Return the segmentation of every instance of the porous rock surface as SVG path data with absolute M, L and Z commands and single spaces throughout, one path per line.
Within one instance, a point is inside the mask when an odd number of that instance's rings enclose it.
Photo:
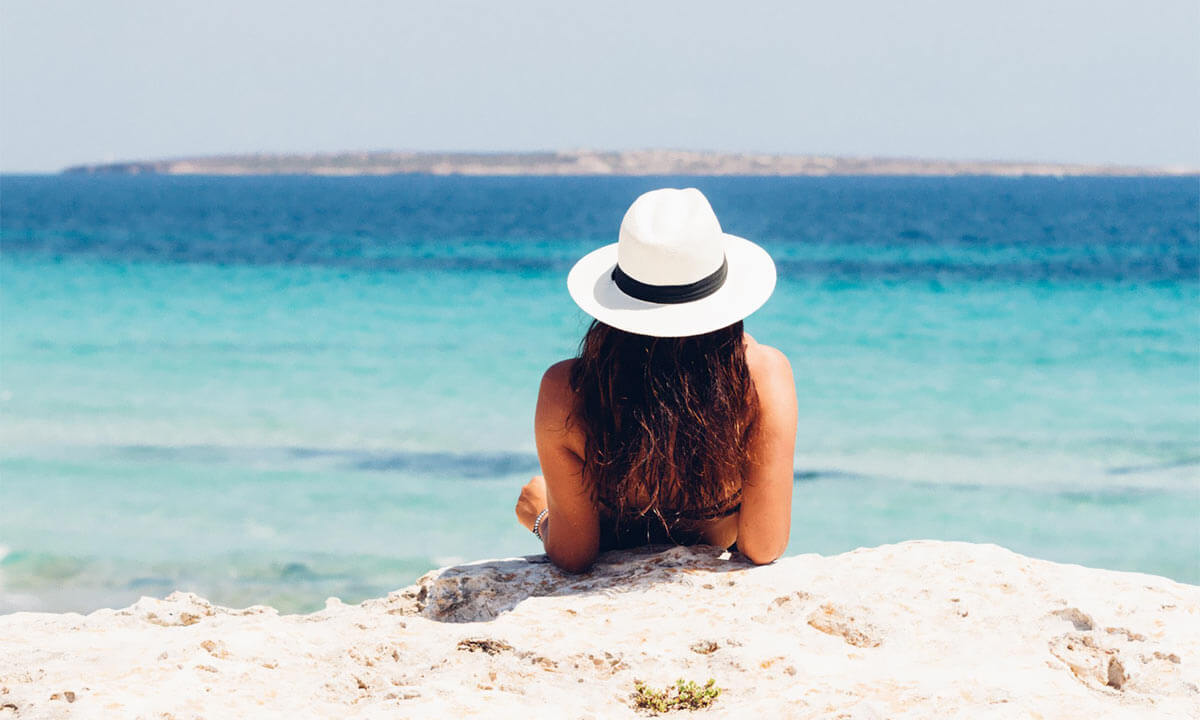
M 0 616 L 0 718 L 269 718 L 512 717 L 615 718 L 639 716 L 631 701 L 635 680 L 662 687 L 680 678 L 701 683 L 712 677 L 723 693 L 701 716 L 784 718 L 1200 718 L 1200 588 L 1149 575 L 1091 569 L 1028 558 L 993 545 L 913 540 L 832 556 L 798 555 L 759 568 L 707 546 L 608 553 L 585 575 L 562 574 L 540 556 L 475 563 L 430 572 L 411 587 L 352 607 L 331 599 L 319 613 L 284 616 L 267 607 L 223 609 L 193 594 L 175 593 L 164 600 L 145 598 L 127 608 L 82 615 L 25 613 Z

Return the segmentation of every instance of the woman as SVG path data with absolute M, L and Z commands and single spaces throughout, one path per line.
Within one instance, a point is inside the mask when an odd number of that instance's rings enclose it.
M 566 571 L 585 571 L 601 550 L 660 542 L 733 546 L 755 564 L 771 562 L 784 552 L 789 534 L 797 408 L 791 368 L 786 356 L 743 333 L 742 320 L 765 302 L 775 286 L 775 268 L 769 256 L 754 243 L 723 233 L 707 200 L 697 189 L 662 189 L 639 196 L 623 218 L 618 243 L 601 248 L 580 259 L 567 279 L 574 302 L 595 319 L 581 344 L 580 357 L 551 365 L 542 378 L 535 419 L 536 443 L 543 476 L 534 477 L 522 490 L 515 510 L 521 523 L 540 537 L 551 562 Z

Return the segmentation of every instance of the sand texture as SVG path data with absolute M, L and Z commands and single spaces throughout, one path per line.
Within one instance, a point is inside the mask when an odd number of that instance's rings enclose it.
M 913 541 L 824 557 L 808 553 L 756 568 L 709 547 L 608 553 L 589 574 L 572 576 L 559 572 L 540 556 L 483 562 L 430 572 L 411 587 L 351 607 L 335 600 L 314 614 L 282 616 L 270 608 L 227 609 L 185 592 L 91 615 L 22 613 L 0 616 L 0 718 L 271 718 L 636 717 L 631 701 L 635 680 L 660 687 L 681 678 L 702 683 L 712 677 L 723 692 L 709 709 L 676 716 L 755 718 L 1200 718 L 1200 589 L 1155 576 L 1084 568 L 1032 559 L 995 546 L 941 541 Z

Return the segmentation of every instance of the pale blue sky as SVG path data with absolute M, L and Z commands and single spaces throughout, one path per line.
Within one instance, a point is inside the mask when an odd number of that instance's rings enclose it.
M 511 2 L 115 1 L 0 0 L 0 171 L 52 171 L 74 163 L 252 151 L 625 149 L 648 147 L 835 154 L 1200 165 L 1200 4 L 1193 0 L 1055 0 L 856 2 Z

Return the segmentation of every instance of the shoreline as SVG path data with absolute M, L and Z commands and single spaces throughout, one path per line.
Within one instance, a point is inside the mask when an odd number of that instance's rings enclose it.
M 828 177 L 833 176 L 938 176 L 1061 177 L 1094 176 L 1123 177 L 1179 177 L 1200 174 L 1200 169 L 1184 166 L 1129 166 L 1113 164 L 1065 163 L 1026 161 L 994 161 L 816 155 L 723 153 L 666 150 L 641 150 L 616 152 L 576 151 L 513 153 L 495 152 L 352 152 L 300 154 L 239 154 L 73 165 L 60 171 L 65 174 L 140 174 L 246 176 L 267 175 L 364 176 L 411 174 L 478 176 L 629 177 L 652 176 Z
M 711 677 L 722 691 L 713 707 L 720 715 L 820 716 L 840 711 L 854 718 L 1042 715 L 1064 718 L 1200 715 L 1200 588 L 1152 575 L 1095 569 L 1028 558 L 995 545 L 918 540 L 827 556 L 798 554 L 759 568 L 705 547 L 610 552 L 586 575 L 563 575 L 539 556 L 485 561 L 436 570 L 407 588 L 352 606 L 331 598 L 323 610 L 307 615 L 280 615 L 270 607 L 222 608 L 192 594 L 176 593 L 163 600 L 144 598 L 128 608 L 81 614 L 17 613 L 0 617 L 0 718 L 85 717 L 149 715 L 372 717 L 393 713 L 414 717 L 526 714 L 531 705 L 553 707 L 561 716 L 638 717 L 630 702 L 636 681 L 660 688 L 681 678 L 702 684 Z

